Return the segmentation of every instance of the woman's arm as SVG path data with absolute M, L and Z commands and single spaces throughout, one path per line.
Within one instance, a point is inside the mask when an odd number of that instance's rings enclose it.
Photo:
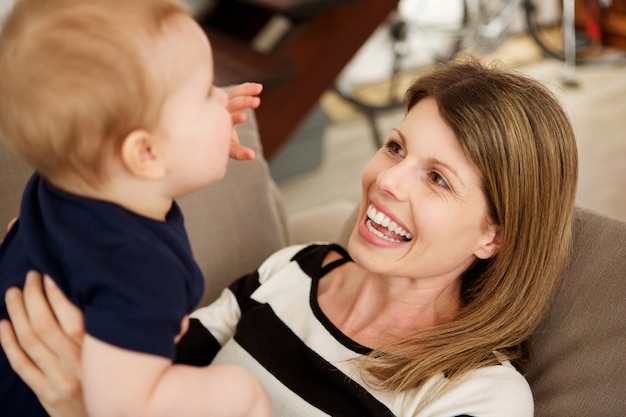
M 87 415 L 83 403 L 80 375 L 80 356 L 84 330 L 82 314 L 64 295 L 49 277 L 42 278 L 39 273 L 32 271 L 27 274 L 23 291 L 13 288 L 7 291 L 6 298 L 7 309 L 13 325 L 7 321 L 0 322 L 0 342 L 12 367 L 16 372 L 35 393 L 46 410 L 53 417 L 82 417 Z
M 11 219 L 7 226 L 7 232 L 11 229 L 13 225 L 17 222 L 18 218 L 16 217 L 12 219 Z

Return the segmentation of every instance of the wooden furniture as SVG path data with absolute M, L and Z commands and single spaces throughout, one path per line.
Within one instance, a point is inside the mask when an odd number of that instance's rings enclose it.
M 598 0 L 593 3 L 586 0 L 575 0 L 575 24 L 577 30 L 589 32 L 589 26 L 594 27 L 597 35 L 597 39 L 605 45 L 612 47 L 626 50 L 626 0 L 612 0 L 607 7 L 602 7 Z
M 626 0 L 613 0 L 608 8 L 602 12 L 600 22 L 602 29 L 603 43 L 607 45 L 626 50 Z
M 293 18 L 308 18 L 322 11 L 337 7 L 341 5 L 357 1 L 355 0 L 240 0 L 241 2 L 253 5 L 287 15 L 291 16 Z
M 261 106 L 257 112 L 258 125 L 266 157 L 270 160 L 285 143 L 318 101 L 321 94 L 332 86 L 339 73 L 374 31 L 398 5 L 397 0 L 223 0 L 212 11 L 210 15 L 199 19 L 200 24 L 206 29 L 214 49 L 216 66 L 216 82 L 221 85 L 234 84 L 246 81 L 258 81 L 265 84 Z M 255 51 L 251 46 L 257 35 L 278 16 L 289 21 L 289 28 L 275 43 L 270 51 Z

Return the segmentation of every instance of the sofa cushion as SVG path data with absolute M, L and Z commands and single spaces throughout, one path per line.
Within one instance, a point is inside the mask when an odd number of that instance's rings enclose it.
M 526 374 L 534 394 L 537 417 L 570 416 L 626 416 L 626 301 L 626 223 L 583 209 L 578 209 L 576 213 L 574 250 L 563 284 L 550 312 L 535 332 L 532 347 L 532 357 Z
M 28 179 L 32 173 L 32 168 L 24 162 L 8 148 L 4 141 L 0 139 L 0 240 L 5 234 L 6 228 L 10 220 L 18 216 L 19 210 L 19 206 L 24 188 Z

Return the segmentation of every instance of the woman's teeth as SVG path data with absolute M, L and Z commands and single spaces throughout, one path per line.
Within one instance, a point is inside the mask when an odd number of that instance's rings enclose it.
M 366 223 L 369 230 L 378 237 L 394 242 L 405 242 L 412 239 L 412 235 L 403 229 L 403 228 L 393 221 L 383 213 L 378 211 L 370 204 L 367 210 L 368 221 Z M 386 228 L 391 235 L 383 233 L 382 229 L 374 227 L 372 223 L 382 226 L 382 228 Z

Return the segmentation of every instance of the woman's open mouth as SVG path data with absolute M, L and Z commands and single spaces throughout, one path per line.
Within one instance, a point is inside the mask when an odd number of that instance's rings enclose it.
M 366 225 L 369 231 L 375 235 L 390 242 L 399 243 L 407 242 L 412 239 L 412 235 L 383 213 L 378 211 L 370 204 L 367 210 L 367 216 Z

